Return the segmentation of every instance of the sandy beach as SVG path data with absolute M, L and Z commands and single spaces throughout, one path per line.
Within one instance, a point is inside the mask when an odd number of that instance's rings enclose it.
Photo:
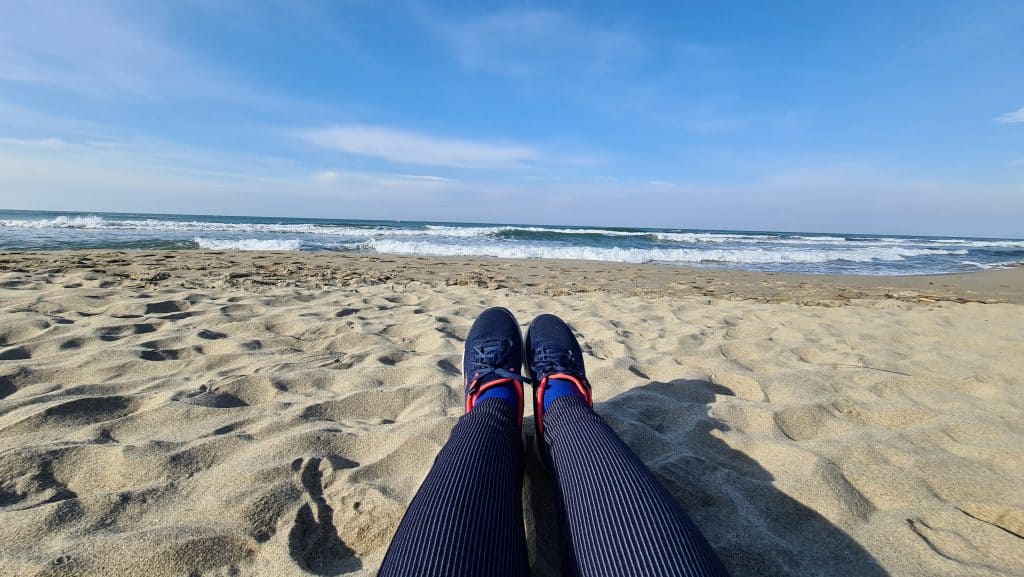
M 461 343 L 477 313 L 489 305 L 507 306 L 525 324 L 542 311 L 561 315 L 579 332 L 594 388 L 595 406 L 695 520 L 734 575 L 1011 576 L 1024 572 L 1024 268 L 960 275 L 905 277 L 810 276 L 570 261 L 468 259 L 301 253 L 168 252 L 12 253 L 0 254 L 0 576 L 373 575 L 408 504 L 462 410 Z M 551 488 L 545 472 L 531 460 L 524 495 L 532 566 L 538 576 L 558 575 Z

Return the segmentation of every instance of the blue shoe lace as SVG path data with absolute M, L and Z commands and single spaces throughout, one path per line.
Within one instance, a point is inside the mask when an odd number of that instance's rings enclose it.
M 558 347 L 556 348 L 541 348 L 535 352 L 531 367 L 534 377 L 541 380 L 549 375 L 559 373 L 571 375 L 586 383 L 586 377 L 577 368 L 579 364 L 572 349 Z
M 530 381 L 522 375 L 505 368 L 510 364 L 509 355 L 513 349 L 512 342 L 507 339 L 486 342 L 476 346 L 472 349 L 476 353 L 469 361 L 469 368 L 473 376 L 469 380 L 472 386 L 468 392 L 472 395 L 483 384 L 501 378 L 506 378 L 528 383 Z M 484 377 L 494 376 L 485 380 Z

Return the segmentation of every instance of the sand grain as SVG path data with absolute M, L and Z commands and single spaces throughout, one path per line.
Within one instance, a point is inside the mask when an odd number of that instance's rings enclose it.
M 736 575 L 1020 575 L 1024 556 L 1024 319 L 1019 270 L 970 278 L 838 279 L 571 263 L 415 259 L 286 254 L 86 253 L 3 254 L 0 272 L 0 575 L 373 575 L 397 523 L 461 411 L 461 344 L 475 315 L 486 306 L 507 305 L 524 324 L 541 311 L 562 315 L 581 333 L 598 409 L 691 514 Z M 536 574 L 557 575 L 550 487 L 541 469 L 531 461 L 525 493 Z

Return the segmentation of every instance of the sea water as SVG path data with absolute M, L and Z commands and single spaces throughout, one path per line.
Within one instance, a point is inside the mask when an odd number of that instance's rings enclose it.
M 383 254 L 568 259 L 634 263 L 648 263 L 767 271 L 848 274 L 919 274 L 965 272 L 1024 265 L 1024 240 L 984 238 L 790 232 L 604 227 L 541 226 L 533 225 L 220 216 L 199 215 L 17 211 L 0 211 L 0 250 L 122 249 L 330 251 Z

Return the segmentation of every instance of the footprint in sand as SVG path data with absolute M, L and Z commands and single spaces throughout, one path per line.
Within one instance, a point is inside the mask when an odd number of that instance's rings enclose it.
M 156 331 L 160 325 L 153 323 L 139 323 L 135 324 L 120 325 L 97 328 L 99 339 L 108 342 L 119 340 L 128 336 L 151 333 Z
M 113 420 L 129 415 L 137 410 L 140 404 L 140 400 L 127 396 L 109 396 L 105 397 L 87 397 L 56 404 L 0 430 L 0 435 L 15 434 L 60 427 L 78 427 Z
M 154 314 L 160 314 L 177 313 L 187 311 L 191 306 L 190 302 L 184 301 L 169 300 L 152 303 L 147 303 L 145 307 L 145 314 L 149 315 Z
M 28 347 L 21 346 L 19 347 L 13 347 L 0 351 L 0 360 L 26 360 L 31 359 L 32 355 Z

